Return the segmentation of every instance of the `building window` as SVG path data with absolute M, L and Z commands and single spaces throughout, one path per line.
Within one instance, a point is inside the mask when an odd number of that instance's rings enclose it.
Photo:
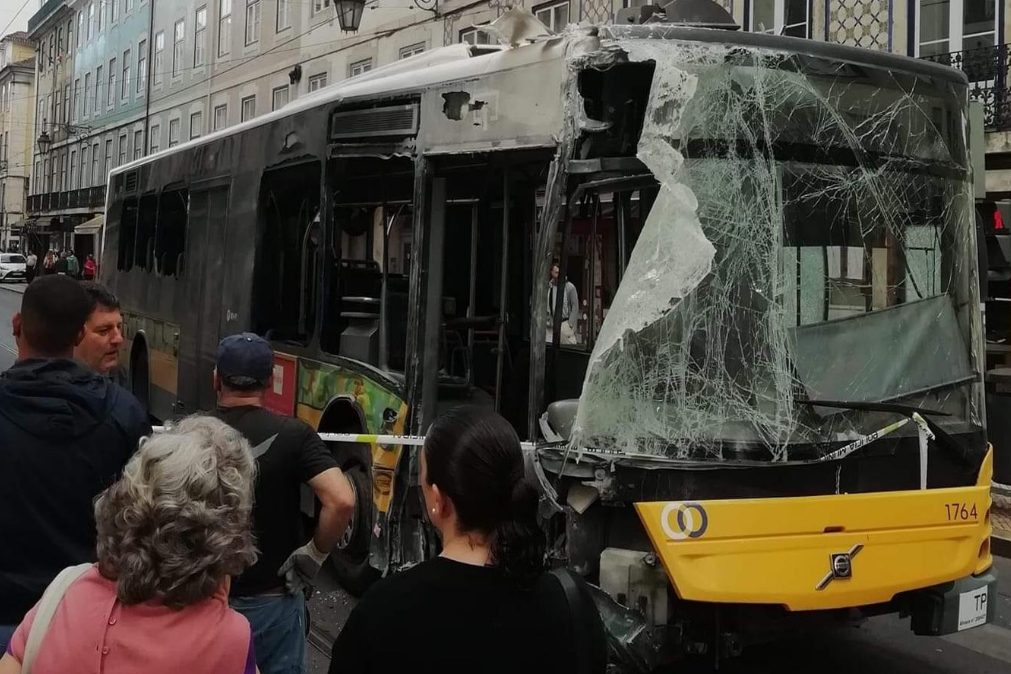
M 488 34 L 473 27 L 467 29 L 461 30 L 459 35 L 460 39 L 460 43 L 464 43 L 472 45 L 487 45 L 491 44 L 490 39 Z
M 566 0 L 565 2 L 555 3 L 540 6 L 534 9 L 535 17 L 552 31 L 558 33 L 562 31 L 569 23 L 569 2 Z
M 785 35 L 804 38 L 808 37 L 808 0 L 753 0 L 751 6 L 751 31 L 756 32 L 762 32 L 779 35 Z
M 170 148 L 179 144 L 180 140 L 181 119 L 173 119 L 169 121 L 168 140 L 168 147 Z
M 147 49 L 146 40 L 141 40 L 138 45 L 137 76 L 137 85 L 136 92 L 139 94 L 144 92 L 147 81 Z
M 79 78 L 74 79 L 73 91 L 72 106 L 73 109 L 72 114 L 74 121 L 80 118 L 81 114 L 80 110 L 81 100 L 81 82 Z
M 327 85 L 327 74 L 323 73 L 317 75 L 311 76 L 308 81 L 308 91 L 313 92 L 323 88 Z
M 203 132 L 202 112 L 195 112 L 190 115 L 190 140 L 195 139 L 200 137 Z
M 173 57 L 172 62 L 172 78 L 180 77 L 183 65 L 185 29 L 185 21 L 181 19 L 175 22 L 174 27 Z
M 87 9 L 87 39 L 90 40 L 95 33 L 95 8 L 93 3 L 89 3 Z
M 150 127 L 149 146 L 150 148 L 149 152 L 153 154 L 159 150 L 160 146 L 160 125 L 155 124 Z
M 312 0 L 312 14 L 315 15 L 322 11 L 326 8 L 330 7 L 330 0 Z
M 84 81 L 84 95 L 80 97 L 81 103 L 81 117 L 85 118 L 89 115 L 90 108 L 88 104 L 88 98 L 91 94 L 91 73 L 86 73 Z
M 101 107 L 100 87 L 103 77 L 103 66 L 99 65 L 96 70 L 96 75 L 93 104 L 94 104 L 93 111 L 94 115 L 98 115 Z
M 107 106 L 112 107 L 115 105 L 117 90 L 116 84 L 117 64 L 116 59 L 112 58 L 109 63 L 107 98 Z
M 367 58 L 351 63 L 349 67 L 349 77 L 355 77 L 371 70 L 372 68 L 372 58 Z
M 261 4 L 260 0 L 246 0 L 245 25 L 245 44 L 249 45 L 259 41 L 260 33 L 260 16 Z
M 141 158 L 143 154 L 143 131 L 138 130 L 134 132 L 133 149 L 133 159 L 136 160 Z
M 105 141 L 105 152 L 102 179 L 102 183 L 104 184 L 109 171 L 114 167 L 111 165 L 112 160 L 113 142 L 110 138 Z
M 256 113 L 256 101 L 255 96 L 244 97 L 241 101 L 241 112 L 240 121 L 246 121 L 252 119 Z
M 134 0 L 125 0 L 125 11 L 130 12 L 128 11 L 132 11 L 134 4 Z
M 206 7 L 201 7 L 195 12 L 194 35 L 194 67 L 204 66 L 206 58 L 206 32 L 207 12 Z
M 77 13 L 77 18 L 78 28 L 77 32 L 78 40 L 78 46 L 84 43 L 86 38 L 85 27 L 84 20 L 85 22 L 85 9 Z
M 919 0 L 918 6 L 919 14 L 916 26 L 918 56 L 925 57 L 984 48 L 992 49 L 996 42 L 997 12 L 996 3 L 991 0 Z M 991 56 L 966 59 L 964 68 L 971 81 L 994 79 L 994 66 L 989 63 Z M 947 59 L 940 62 L 947 64 Z
M 398 57 L 400 59 L 404 59 L 423 53 L 425 50 L 425 43 L 417 43 L 412 45 L 407 46 L 400 49 Z
M 92 186 L 96 186 L 100 184 L 100 164 L 99 145 L 96 141 L 92 146 L 91 150 L 92 154 L 91 172 L 90 183 Z
M 66 32 L 67 30 L 67 38 L 65 54 L 69 54 L 75 49 L 74 40 L 74 34 L 73 30 L 74 24 L 73 18 L 67 22 Z
M 77 165 L 77 154 L 76 150 L 71 150 L 70 154 L 69 169 L 69 190 L 77 189 L 77 185 L 75 181 L 77 180 L 76 163 Z
M 122 63 L 123 63 L 122 74 L 121 90 L 120 94 L 122 99 L 128 99 L 130 89 L 131 59 L 131 50 L 128 49 L 123 52 Z
M 63 108 L 61 120 L 65 123 L 69 122 L 72 114 L 71 107 L 71 88 L 69 83 L 64 86 Z
M 165 43 L 163 31 L 159 31 L 155 36 L 153 70 L 153 81 L 156 86 L 162 82 L 163 74 L 163 68 L 164 46 Z
M 272 110 L 277 110 L 287 104 L 289 99 L 289 93 L 288 86 L 286 85 L 272 89 Z
M 128 159 L 128 137 L 125 132 L 119 135 L 119 149 L 117 166 L 120 166 L 126 163 Z
M 81 159 L 79 177 L 80 187 L 82 188 L 86 187 L 90 184 L 87 175 L 87 168 L 89 164 L 88 159 L 88 154 L 89 148 L 85 143 L 81 148 Z
M 231 18 L 231 12 L 232 0 L 219 0 L 218 50 L 218 55 L 221 56 L 228 54 L 230 50 Z
M 227 104 L 215 106 L 213 113 L 213 131 L 221 130 L 227 126 Z
M 290 0 L 277 0 L 276 32 L 280 32 L 285 29 L 290 28 L 291 24 L 290 15 Z
M 105 12 L 102 4 L 103 0 L 98 0 L 99 6 L 96 15 L 96 28 L 95 35 L 101 33 L 103 27 L 104 17 Z
M 110 23 L 118 20 L 118 6 L 119 0 L 107 0 L 108 6 L 109 4 Z

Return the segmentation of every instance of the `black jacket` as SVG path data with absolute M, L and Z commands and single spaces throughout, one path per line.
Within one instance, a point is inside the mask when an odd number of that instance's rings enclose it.
M 147 415 L 137 400 L 124 389 L 70 360 L 44 359 L 20 361 L 0 376 L 0 624 L 18 624 L 60 569 L 95 559 L 95 531 L 93 499 L 117 478 L 142 437 L 151 433 Z

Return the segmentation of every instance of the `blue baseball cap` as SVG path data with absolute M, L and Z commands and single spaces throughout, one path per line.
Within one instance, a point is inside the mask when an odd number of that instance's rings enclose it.
M 219 344 L 216 357 L 216 368 L 218 376 L 227 384 L 238 386 L 266 385 L 273 372 L 273 350 L 268 342 L 256 334 L 247 332 L 228 336 L 222 339 Z

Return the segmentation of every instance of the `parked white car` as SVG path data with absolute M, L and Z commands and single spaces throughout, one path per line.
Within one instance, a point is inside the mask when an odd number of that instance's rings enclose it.
M 25 257 L 20 254 L 14 253 L 2 253 L 0 256 L 0 282 L 13 281 L 26 281 L 26 262 Z

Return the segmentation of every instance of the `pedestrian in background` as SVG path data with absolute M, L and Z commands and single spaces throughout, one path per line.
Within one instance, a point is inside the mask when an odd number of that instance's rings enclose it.
M 44 599 L 20 624 L 0 665 L 2 674 L 18 674 L 30 657 L 31 674 L 97 674 L 101 673 L 190 674 L 253 674 L 255 670 L 250 624 L 226 604 L 231 576 L 241 573 L 256 557 L 250 529 L 254 464 L 248 445 L 238 432 L 214 418 L 191 417 L 146 441 L 126 466 L 123 476 L 99 497 L 93 509 L 98 531 L 98 563 L 67 571 L 78 576 L 67 585 L 50 623 L 41 618 Z M 29 634 L 42 629 L 37 650 L 28 654 Z
M 64 275 L 68 275 L 68 263 L 66 251 L 61 251 L 56 261 L 54 270 L 56 274 Z
M 27 282 L 31 283 L 35 276 L 38 259 L 36 255 L 33 252 L 29 251 L 26 257 L 26 274 Z
M 295 418 L 277 415 L 263 408 L 266 391 L 272 386 L 274 355 L 269 343 L 251 332 L 225 337 L 218 347 L 213 383 L 219 401 L 216 416 L 241 432 L 252 445 L 258 468 L 253 515 L 255 537 L 260 551 L 260 560 L 232 583 L 230 604 L 250 621 L 253 631 L 257 661 L 262 674 L 295 674 L 307 671 L 305 601 L 312 588 L 314 577 L 348 525 L 354 509 L 354 492 L 329 450 L 310 426 Z M 302 484 L 309 484 L 321 504 L 316 530 L 307 543 L 300 506 Z
M 43 273 L 47 275 L 55 272 L 56 257 L 54 251 L 50 248 L 47 252 L 43 262 Z
M 93 255 L 89 254 L 86 259 L 83 266 L 83 278 L 86 280 L 93 280 L 96 278 L 97 270 L 97 265 Z
M 67 274 L 73 278 L 78 279 L 80 278 L 80 263 L 73 250 L 69 250 L 67 253 Z
M 131 394 L 73 360 L 74 347 L 81 341 L 91 305 L 86 292 L 76 281 L 62 275 L 39 278 L 25 289 L 20 310 L 12 321 L 18 352 L 16 363 L 0 376 L 0 529 L 6 543 L 0 546 L 0 651 L 17 625 L 60 570 L 68 566 L 94 560 L 95 536 L 92 501 L 100 492 L 116 480 L 141 438 L 151 432 L 146 412 Z
M 124 341 L 123 332 L 123 320 L 118 299 L 103 285 L 90 281 L 80 283 L 89 298 L 90 311 L 85 323 L 83 340 L 74 349 L 74 358 L 92 370 L 104 376 L 116 375 L 119 367 L 120 349 Z
M 585 583 L 568 574 L 575 597 L 565 591 L 557 576 L 545 572 L 544 539 L 536 521 L 538 491 L 524 478 L 524 463 L 519 440 L 510 423 L 493 411 L 471 407 L 455 409 L 437 419 L 428 432 L 420 457 L 420 480 L 428 517 L 439 532 L 442 544 L 441 555 L 377 583 L 356 605 L 333 647 L 329 674 L 424 671 L 445 674 L 547 672 L 554 674 L 597 674 L 606 671 L 606 645 L 602 624 Z

